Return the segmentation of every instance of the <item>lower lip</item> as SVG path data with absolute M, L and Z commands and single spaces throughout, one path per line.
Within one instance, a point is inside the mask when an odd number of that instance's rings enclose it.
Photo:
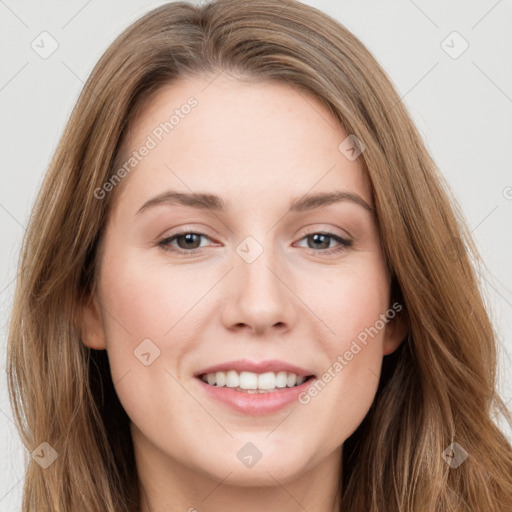
M 284 408 L 295 401 L 298 401 L 298 395 L 303 392 L 314 382 L 315 378 L 310 378 L 301 385 L 288 388 L 283 388 L 273 391 L 265 393 L 252 393 L 237 391 L 233 388 L 212 386 L 206 383 L 199 378 L 196 378 L 200 385 L 209 396 L 222 403 L 241 413 L 252 416 L 259 416 L 274 413 Z

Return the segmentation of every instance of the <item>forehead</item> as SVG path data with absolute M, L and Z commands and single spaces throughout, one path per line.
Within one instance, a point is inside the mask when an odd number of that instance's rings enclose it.
M 229 77 L 222 73 L 215 76 L 198 75 L 186 77 L 163 87 L 144 105 L 132 122 L 123 157 L 126 163 L 132 154 L 145 146 L 151 148 L 136 163 L 122 184 L 121 201 L 139 202 L 168 188 L 186 191 L 207 191 L 230 200 L 243 196 L 245 201 L 266 201 L 273 203 L 297 197 L 308 192 L 318 192 L 342 188 L 360 194 L 367 202 L 371 202 L 370 188 L 361 156 L 352 162 L 338 147 L 348 136 L 337 120 L 317 98 L 290 85 L 271 81 L 248 82 Z

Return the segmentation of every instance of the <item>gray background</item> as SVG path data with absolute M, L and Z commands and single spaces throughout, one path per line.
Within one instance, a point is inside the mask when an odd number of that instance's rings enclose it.
M 396 0 L 381 2 L 375 0 L 305 1 L 340 21 L 367 45 L 388 73 L 410 111 L 430 151 L 458 198 L 488 270 L 481 277 L 493 319 L 502 341 L 500 355 L 499 392 L 512 407 L 512 260 L 512 31 L 512 4 L 510 0 L 428 1 Z M 7 322 L 13 293 L 18 253 L 30 210 L 52 154 L 83 84 L 98 58 L 121 30 L 150 9 L 165 2 L 74 0 L 65 2 L 0 0 L 0 36 L 3 52 L 0 60 L 1 152 L 0 226 L 2 243 L 0 247 L 0 287 L 2 332 L 0 338 L 0 362 L 5 372 Z M 23 479 L 23 451 L 14 426 L 6 390 L 5 377 L 3 372 L 0 387 L 0 434 L 3 464 L 0 468 L 0 511 L 19 511 Z M 56 51 L 44 60 L 31 46 L 41 44 L 42 31 L 47 31 L 58 44 Z M 45 38 L 44 48 L 49 49 L 51 41 Z M 458 56 L 466 40 L 468 49 Z

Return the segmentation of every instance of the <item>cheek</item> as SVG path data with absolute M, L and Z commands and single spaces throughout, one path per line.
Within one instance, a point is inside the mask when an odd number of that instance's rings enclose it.
M 349 349 L 351 342 L 359 336 L 363 342 L 366 330 L 378 323 L 377 327 L 380 335 L 384 334 L 381 316 L 385 314 L 389 306 L 389 284 L 386 270 L 380 259 L 371 254 L 365 254 L 355 263 L 336 270 L 330 269 L 327 274 L 311 276 L 303 285 L 303 291 L 301 297 L 305 298 L 304 302 L 309 303 L 310 309 L 316 313 L 322 324 L 322 330 L 326 335 L 321 338 L 324 348 L 324 353 L 328 353 L 332 357 Z
M 317 336 L 318 343 L 317 352 L 322 354 L 323 373 L 318 375 L 319 381 L 300 397 L 300 402 L 309 410 L 308 414 L 312 417 L 322 419 L 323 436 L 327 439 L 332 439 L 333 446 L 345 439 L 353 432 L 365 417 L 373 401 L 378 387 L 382 357 L 383 338 L 386 326 L 385 316 L 389 306 L 388 301 L 389 288 L 386 271 L 380 261 L 368 259 L 365 265 L 343 269 L 336 277 L 325 281 L 322 289 L 309 296 L 311 308 L 328 328 L 322 328 L 323 336 Z
M 171 266 L 152 263 L 149 259 L 125 250 L 123 258 L 106 258 L 100 278 L 101 297 L 108 355 L 114 383 L 122 378 L 129 372 L 131 381 L 135 376 L 140 384 L 146 381 L 147 386 L 155 386 L 154 378 L 157 371 L 163 373 L 163 369 L 167 369 L 175 374 L 180 365 L 182 355 L 193 347 L 198 338 L 196 323 L 189 321 L 197 311 L 192 310 L 201 306 L 198 300 L 207 293 L 215 281 L 209 283 L 206 275 L 205 280 L 197 279 L 197 271 L 193 272 L 182 266 Z
M 106 259 L 101 276 L 101 292 L 108 357 L 112 378 L 118 397 L 131 420 L 151 432 L 157 423 L 162 425 L 156 430 L 162 431 L 174 421 L 172 411 L 191 409 L 194 405 L 177 380 L 181 379 L 180 369 L 183 356 L 192 349 L 199 338 L 200 331 L 187 315 L 212 284 L 197 279 L 197 275 L 178 266 L 155 265 L 145 258 L 125 250 L 125 257 Z M 156 419 L 154 411 L 159 411 Z
M 187 322 L 181 320 L 200 298 L 215 282 L 209 283 L 206 275 L 204 280 L 197 278 L 197 270 L 178 265 L 172 266 L 138 254 L 134 251 L 133 255 L 127 254 L 125 258 L 113 260 L 103 275 L 102 287 L 105 306 L 111 308 L 111 315 L 124 329 L 135 337 L 153 337 L 160 340 L 173 329 L 183 327 Z M 119 325 L 114 327 L 118 331 Z

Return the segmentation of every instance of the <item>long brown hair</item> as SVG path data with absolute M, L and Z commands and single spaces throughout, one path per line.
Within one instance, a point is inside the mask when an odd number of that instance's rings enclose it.
M 363 44 L 339 23 L 318 10 L 294 1 L 258 0 L 219 0 L 197 7 L 180 1 L 156 8 L 127 28 L 111 45 L 94 68 L 70 117 L 34 206 L 22 250 L 8 342 L 8 383 L 12 406 L 23 443 L 30 452 L 52 448 L 59 456 L 45 469 L 28 453 L 22 512 L 140 511 L 141 497 L 127 416 L 116 396 L 105 351 L 90 350 L 81 341 L 80 306 L 95 293 L 98 248 L 115 191 L 99 201 L 94 191 L 112 178 L 131 119 L 150 95 L 185 74 L 227 72 L 245 80 L 275 80 L 316 96 L 332 113 L 346 131 L 365 143 L 363 159 L 371 184 L 383 249 L 393 277 L 392 294 L 403 304 L 410 335 L 393 354 L 385 356 L 377 395 L 364 421 L 343 445 L 342 512 L 503 511 L 512 509 L 512 446 L 492 418 L 499 412 L 512 424 L 512 418 L 496 391 L 497 339 L 483 302 L 476 271 L 480 261 L 462 215 L 389 78 Z M 467 457 L 456 469 L 444 455 L 449 447 L 467 451 Z

